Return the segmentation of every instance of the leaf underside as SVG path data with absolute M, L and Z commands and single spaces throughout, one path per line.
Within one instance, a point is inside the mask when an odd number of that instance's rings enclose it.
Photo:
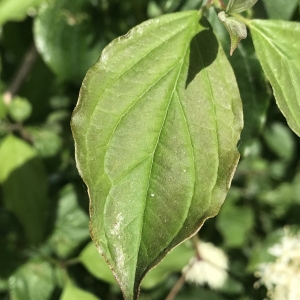
M 201 19 L 197 11 L 188 11 L 160 17 L 146 22 L 135 28 L 106 47 L 99 60 L 88 72 L 82 86 L 78 103 L 72 117 L 72 130 L 75 141 L 77 167 L 88 188 L 90 199 L 90 225 L 92 238 L 100 252 L 108 262 L 123 292 L 125 299 L 137 299 L 141 278 L 175 246 L 197 232 L 205 220 L 217 213 L 227 193 L 239 156 L 236 146 L 242 126 L 242 113 L 240 97 L 232 70 L 211 29 L 205 20 Z
M 300 40 L 300 24 L 295 22 L 291 22 L 275 20 L 251 20 L 250 27 L 257 55 L 264 71 L 273 88 L 276 101 L 279 108 L 286 118 L 291 129 L 300 137 L 300 62 L 299 58 Z
M 229 0 L 229 2 L 227 6 L 226 11 L 228 13 L 240 13 L 247 10 L 248 9 L 255 5 L 255 3 L 259 0 Z

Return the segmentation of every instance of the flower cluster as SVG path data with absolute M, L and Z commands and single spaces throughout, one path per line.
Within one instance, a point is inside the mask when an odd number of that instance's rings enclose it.
M 293 235 L 287 230 L 285 230 L 285 234 L 279 243 L 268 249 L 268 252 L 276 258 L 275 262 L 260 264 L 259 266 L 259 270 L 255 275 L 260 278 L 256 285 L 265 285 L 268 291 L 268 298 L 274 300 L 296 300 L 300 299 L 300 233 L 297 235 Z
M 216 289 L 221 288 L 224 284 L 228 276 L 227 270 L 228 268 L 228 259 L 225 253 L 220 249 L 214 246 L 213 244 L 199 241 L 197 245 L 199 256 L 198 258 L 192 258 L 189 265 L 185 266 L 182 272 L 186 274 L 184 279 L 188 282 L 192 282 L 200 284 L 208 284 L 211 288 Z

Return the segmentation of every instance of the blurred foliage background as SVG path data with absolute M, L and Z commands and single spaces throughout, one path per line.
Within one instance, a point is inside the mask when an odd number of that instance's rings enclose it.
M 103 48 L 113 39 L 124 34 L 134 26 L 148 19 L 167 13 L 200 8 L 204 0 L 52 0 L 0 0 L 0 248 L 0 299 L 40 300 L 55 299 L 102 299 L 106 300 L 123 299 L 110 271 L 90 241 L 88 225 L 88 197 L 86 189 L 77 172 L 74 159 L 74 147 L 69 124 L 72 111 L 75 107 L 81 83 L 87 70 L 98 58 Z M 256 279 L 254 274 L 258 264 L 273 259 L 266 249 L 277 242 L 283 234 L 283 228 L 288 226 L 297 232 L 300 224 L 300 140 L 289 128 L 275 104 L 271 89 L 265 78 L 255 54 L 250 35 L 229 59 L 235 71 L 243 102 L 245 115 L 245 127 L 239 147 L 242 156 L 228 196 L 218 216 L 206 222 L 200 233 L 201 240 L 208 241 L 223 249 L 229 258 L 228 280 L 221 290 L 215 291 L 204 285 L 184 284 L 175 299 L 240 299 L 263 299 L 266 293 L 265 287 L 253 288 Z M 177 248 L 155 269 L 146 278 L 143 284 L 140 299 L 147 300 L 165 299 L 169 292 L 181 276 L 181 270 L 195 253 L 190 244 L 186 243 Z M 300 21 L 299 0 L 259 0 L 246 17 Z M 229 36 L 217 19 L 214 11 L 210 9 L 208 17 L 227 54 L 229 53 Z

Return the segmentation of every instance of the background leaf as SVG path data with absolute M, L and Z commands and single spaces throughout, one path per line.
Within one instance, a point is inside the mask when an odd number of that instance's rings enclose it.
M 195 256 L 195 249 L 188 240 L 187 242 L 181 244 L 174 249 L 169 253 L 166 256 L 158 265 L 149 271 L 143 280 L 141 286 L 142 288 L 149 289 L 153 288 L 157 285 L 165 280 L 169 276 L 173 273 L 177 272 L 181 272 L 181 271 L 189 262 L 191 258 Z
M 267 86 L 267 81 L 264 73 L 257 58 L 251 38 L 251 36 L 241 42 L 235 51 L 233 56 L 229 56 L 230 48 L 230 42 L 228 38 L 228 34 L 225 28 L 219 20 L 215 11 L 210 9 L 209 19 L 219 40 L 222 44 L 223 48 L 232 67 L 237 81 L 243 104 L 244 126 L 239 144 L 239 150 L 242 155 L 246 155 L 250 146 L 258 136 L 264 125 L 266 120 L 267 110 L 271 96 L 270 90 Z
M 92 294 L 77 287 L 73 284 L 70 282 L 68 282 L 64 288 L 63 292 L 60 298 L 60 300 L 101 300 Z
M 41 242 L 45 233 L 47 211 L 49 206 L 49 201 L 47 197 L 47 179 L 43 163 L 36 155 L 35 150 L 29 145 L 20 139 L 9 134 L 2 142 L 0 148 L 1 167 L 0 170 L 0 182 L 2 186 L 4 197 L 4 203 L 8 210 L 12 211 L 17 217 L 24 227 L 25 235 L 30 242 L 35 244 Z
M 300 24 L 295 22 L 263 20 L 253 20 L 249 23 L 257 55 L 264 70 L 273 88 L 277 104 L 280 109 L 286 118 L 289 125 L 296 134 L 300 137 L 300 62 L 299 58 L 300 38 Z
M 56 279 L 55 272 L 51 265 L 47 262 L 42 260 L 32 260 L 23 265 L 14 275 L 10 277 L 9 282 L 10 294 L 11 300 L 47 300 L 49 299 L 54 288 L 56 283 Z
M 217 227 L 224 238 L 224 245 L 227 247 L 240 247 L 244 245 L 250 232 L 254 225 L 254 215 L 251 207 L 242 207 L 234 204 L 235 198 L 230 197 L 230 193 L 222 207 L 217 219 Z
M 280 123 L 273 123 L 271 127 L 267 129 L 264 133 L 264 137 L 269 148 L 276 154 L 281 158 L 288 161 L 292 158 L 295 150 L 295 141 L 294 141 L 292 132 L 285 126 L 284 126 Z
M 270 19 L 290 20 L 297 7 L 299 4 L 298 0 L 293 0 L 285 1 L 283 6 L 282 4 L 282 0 L 263 0 L 264 5 L 266 9 L 268 15 Z
M 80 98 L 72 118 L 72 128 L 76 144 L 78 168 L 89 189 L 91 200 L 91 223 L 92 237 L 101 253 L 105 255 L 124 293 L 125 299 L 135 299 L 140 281 L 150 268 L 158 263 L 170 249 L 196 232 L 206 219 L 216 214 L 226 195 L 239 156 L 236 147 L 242 125 L 241 106 L 239 95 L 232 70 L 211 29 L 203 19 L 198 25 L 199 14 L 194 11 L 165 16 L 146 22 L 113 42 L 105 49 L 99 61 L 88 73 L 82 86 Z
M 67 185 L 61 190 L 59 199 L 57 215 L 53 231 L 49 239 L 49 243 L 59 257 L 65 258 L 85 240 L 89 239 L 88 222 L 88 217 L 86 213 L 82 210 L 78 204 L 75 190 L 72 185 Z
M 31 7 L 35 7 L 42 3 L 45 0 L 13 0 L 15 1 L 7 0 L 1 0 L 0 3 L 0 26 L 6 22 L 10 20 L 19 20 L 23 19 L 26 15 L 29 8 Z
M 99 253 L 93 242 L 90 242 L 83 250 L 80 255 L 79 258 L 82 263 L 88 270 L 91 274 L 97 278 L 98 278 L 112 284 L 116 284 L 116 280 L 111 270 L 103 257 Z
M 93 7 L 89 1 L 83 0 L 55 0 L 43 4 L 35 21 L 34 31 L 36 47 L 45 61 L 50 67 L 61 79 L 70 80 L 77 82 L 81 82 L 88 68 L 95 62 L 104 46 L 103 36 L 101 36 L 101 23 L 97 25 L 102 16 L 90 13 Z M 95 23 L 96 17 L 98 21 Z
M 229 0 L 229 2 L 226 8 L 226 13 L 230 14 L 231 13 L 240 13 L 252 7 L 258 0 Z

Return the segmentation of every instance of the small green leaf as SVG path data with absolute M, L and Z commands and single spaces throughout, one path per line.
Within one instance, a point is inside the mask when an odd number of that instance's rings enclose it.
M 117 284 L 115 277 L 114 277 L 112 272 L 108 265 L 104 259 L 99 253 L 93 242 L 90 242 L 83 250 L 80 255 L 79 258 L 81 262 L 87 269 L 91 274 L 97 278 L 102 280 L 111 284 Z
M 9 279 L 9 283 L 10 297 L 11 300 L 46 300 L 50 299 L 51 294 L 56 284 L 55 272 L 50 263 L 45 261 L 35 260 L 31 260 L 18 269 Z
M 250 232 L 254 225 L 254 217 L 252 209 L 249 207 L 241 207 L 231 204 L 226 201 L 221 210 L 217 218 L 217 227 L 223 236 L 224 240 L 225 247 L 237 248 L 243 246 L 247 240 Z
M 273 123 L 271 127 L 271 128 L 265 130 L 263 135 L 270 149 L 281 158 L 288 161 L 292 159 L 295 149 L 295 142 L 294 137 L 292 133 L 287 126 L 282 125 L 284 124 L 278 123 Z
M 56 133 L 52 130 L 47 129 L 39 127 L 29 127 L 27 129 L 31 136 L 32 137 L 33 145 L 41 157 L 49 157 L 53 156 L 57 154 L 61 148 L 63 142 L 61 137 Z
M 68 282 L 64 288 L 62 294 L 60 298 L 60 300 L 101 300 L 92 294 L 77 287 L 73 284 L 70 282 Z
M 101 34 L 101 27 L 99 28 L 98 23 L 101 18 L 99 15 L 97 20 L 92 20 L 93 14 L 88 13 L 92 9 L 96 10 L 89 1 L 83 0 L 54 0 L 43 3 L 35 20 L 34 27 L 34 34 L 36 46 L 39 52 L 45 61 L 57 76 L 64 80 L 71 80 L 77 83 L 81 82 L 88 68 L 92 66 L 99 56 L 99 54 L 103 48 L 105 43 Z
M 14 121 L 18 122 L 22 122 L 29 118 L 31 114 L 32 110 L 31 104 L 30 103 L 27 99 L 19 97 L 15 97 L 8 107 L 8 110 L 9 114 Z
M 0 26 L 6 22 L 10 20 L 19 20 L 23 19 L 26 15 L 29 8 L 31 7 L 35 7 L 42 3 L 45 0 L 13 0 L 15 1 L 7 0 L 1 0 L 0 3 Z
M 181 271 L 189 262 L 191 258 L 195 256 L 195 248 L 188 241 L 181 244 L 174 249 L 169 253 L 166 256 L 158 265 L 149 271 L 143 280 L 141 284 L 142 288 L 149 289 L 153 288 L 157 285 L 165 280 L 169 276 L 173 273 L 177 272 L 181 272 Z
M 89 238 L 88 221 L 88 217 L 84 211 L 80 207 L 77 202 L 77 198 L 75 190 L 73 186 L 69 184 L 63 188 L 60 192 L 60 197 L 58 205 L 57 215 L 55 223 L 53 232 L 49 240 L 49 243 L 59 257 L 66 257 L 77 247 L 85 240 Z
M 255 3 L 259 0 L 230 0 L 226 8 L 226 13 L 230 14 L 233 13 L 240 13 L 250 8 L 255 5 Z
M 126 300 L 137 299 L 140 283 L 145 274 L 160 261 L 174 247 L 197 232 L 207 218 L 216 215 L 226 196 L 239 156 L 236 146 L 242 126 L 242 109 L 239 93 L 232 69 L 206 20 L 201 18 L 196 10 L 164 16 L 147 21 L 111 43 L 103 52 L 99 61 L 89 70 L 82 86 L 78 103 L 72 117 L 72 128 L 76 146 L 76 157 L 78 169 L 88 187 L 91 200 L 91 235 L 100 253 L 104 255 L 120 285 Z
M 300 137 L 300 62 L 299 58 L 300 40 L 300 23 L 283 21 L 259 20 L 252 20 L 249 24 L 253 39 L 256 52 L 263 69 L 273 88 L 276 101 L 279 108 L 286 118 L 291 129 Z
M 16 137 L 10 135 L 3 140 L 0 146 L 0 158 L 1 162 L 0 175 L 0 182 L 3 188 L 4 202 L 6 208 L 14 213 L 24 227 L 25 234 L 28 240 L 33 243 L 39 243 L 43 238 L 46 225 L 46 215 L 48 210 L 47 185 L 47 179 L 43 163 L 37 156 L 35 150 L 28 144 Z
M 237 47 L 241 39 L 245 39 L 247 36 L 247 30 L 245 24 L 239 20 L 234 17 L 227 17 L 227 16 L 224 11 L 221 11 L 218 15 L 219 20 L 223 23 L 229 33 L 231 42 L 230 55 L 232 55 L 234 51 Z

